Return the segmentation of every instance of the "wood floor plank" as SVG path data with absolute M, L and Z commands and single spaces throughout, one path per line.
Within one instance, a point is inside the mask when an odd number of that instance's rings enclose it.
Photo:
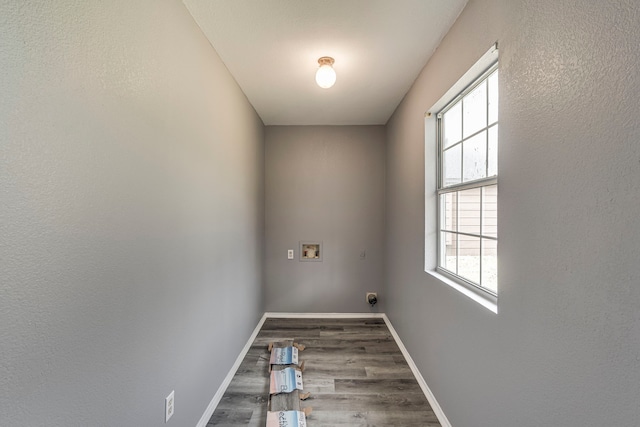
M 249 378 L 251 377 L 242 375 L 234 379 L 228 386 L 227 391 L 234 392 L 257 393 L 268 393 L 269 389 L 269 378 L 261 377 Z
M 388 367 L 365 367 L 366 375 L 369 378 L 375 378 L 396 379 L 400 378 L 409 379 L 414 379 L 413 373 L 408 366 L 390 366 Z
M 415 379 L 375 379 L 367 378 L 365 379 L 337 379 L 333 381 L 335 392 L 343 394 L 348 393 L 361 393 L 363 389 L 371 393 L 387 393 L 391 392 L 408 393 L 415 393 L 422 394 L 422 390 Z
M 392 365 L 396 366 L 400 366 L 393 358 L 386 355 L 373 355 L 362 352 L 351 352 L 340 350 L 342 351 L 327 352 L 307 351 L 299 353 L 299 359 L 300 363 L 304 360 L 306 369 L 328 366 L 334 364 L 344 365 L 346 367 L 384 366 Z
M 341 365 L 342 366 L 328 365 L 315 365 L 309 362 L 305 366 L 305 370 L 303 376 L 303 383 L 305 377 L 322 378 L 366 378 L 367 374 L 365 367 L 352 367 Z
M 303 407 L 313 407 L 313 412 L 308 419 L 308 427 L 349 426 L 355 427 L 419 425 L 425 427 L 440 427 L 436 417 L 401 352 L 383 320 L 378 318 L 346 319 L 280 319 L 270 318 L 265 321 L 209 422 L 208 426 L 233 427 L 243 426 L 262 427 L 266 424 L 269 378 L 269 353 L 267 349 L 269 342 L 291 339 L 306 346 L 305 350 L 300 352 L 300 359 L 306 362 L 303 375 L 304 391 L 311 392 L 311 397 L 303 403 Z
M 314 427 L 328 427 L 341 426 L 364 427 L 410 426 L 431 427 L 442 427 L 432 411 L 419 411 L 407 412 L 386 410 L 388 411 L 340 411 L 316 412 L 311 415 L 308 424 Z
M 253 414 L 253 410 L 220 409 L 222 410 L 216 412 L 207 425 L 247 425 L 250 421 Z
M 315 412 L 328 411 L 362 411 L 373 410 L 382 411 L 386 410 L 417 411 L 426 410 L 430 409 L 424 395 L 420 395 L 416 393 L 383 393 L 385 394 L 364 392 L 362 393 L 352 393 L 346 394 L 338 393 L 313 395 L 306 403 L 313 407 Z
M 309 392 L 313 394 L 324 393 L 331 393 L 335 392 L 335 380 L 332 378 L 315 378 L 312 376 L 308 376 L 303 373 L 303 377 L 304 391 Z

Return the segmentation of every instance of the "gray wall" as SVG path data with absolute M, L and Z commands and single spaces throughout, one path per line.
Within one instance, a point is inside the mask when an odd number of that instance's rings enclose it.
M 267 126 L 266 131 L 266 273 L 265 306 L 267 311 L 304 312 L 367 312 L 371 309 L 364 299 L 366 291 L 378 291 L 382 302 L 384 213 L 385 151 L 384 126 Z M 299 262 L 299 241 L 313 239 L 324 242 L 323 262 Z M 295 249 L 296 260 L 287 260 L 287 249 Z M 366 250 L 366 257 L 362 260 L 359 253 Z
M 388 315 L 454 427 L 597 426 L 633 426 L 640 420 L 640 371 L 637 364 L 640 351 L 640 226 L 640 128 L 638 118 L 640 91 L 640 26 L 640 4 L 636 1 L 581 2 L 490 0 L 471 0 L 388 124 L 387 179 L 387 225 Z M 499 302 L 496 315 L 423 272 L 424 218 L 424 114 L 497 39 L 500 46 Z M 433 194 L 435 172 L 428 170 L 426 193 Z M 427 161 L 432 164 L 435 148 L 427 147 Z M 429 198 L 428 218 L 434 218 L 433 198 Z
M 181 2 L 148 0 L 133 1 L 101 1 L 3 2 L 0 6 L 0 94 L 0 424 L 7 426 L 164 426 L 164 397 L 175 389 L 176 411 L 171 426 L 195 426 L 262 314 L 261 281 L 262 270 L 264 126 Z

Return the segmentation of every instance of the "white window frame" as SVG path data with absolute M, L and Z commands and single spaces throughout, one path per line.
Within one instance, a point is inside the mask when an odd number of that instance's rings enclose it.
M 425 271 L 439 280 L 474 300 L 497 314 L 497 294 L 440 267 L 440 210 L 439 193 L 455 190 L 459 191 L 471 188 L 479 188 L 490 185 L 497 185 L 497 176 L 481 179 L 443 188 L 441 184 L 441 153 L 438 115 L 452 106 L 497 69 L 498 52 L 496 44 L 472 66 L 470 70 L 433 106 L 425 116 Z M 436 174 L 429 176 L 435 170 Z

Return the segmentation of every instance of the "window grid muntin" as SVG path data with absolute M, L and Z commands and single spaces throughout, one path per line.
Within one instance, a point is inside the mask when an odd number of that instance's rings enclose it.
M 495 175 L 489 176 L 489 130 L 499 124 L 499 117 L 489 124 L 490 105 L 489 78 L 497 73 L 498 63 L 496 62 L 491 66 L 450 102 L 436 115 L 437 121 L 437 144 L 438 150 L 437 159 L 437 199 L 438 207 L 437 228 L 438 232 L 437 241 L 438 246 L 437 257 L 437 270 L 455 280 L 460 281 L 477 288 L 492 295 L 497 296 L 496 292 L 482 285 L 483 281 L 483 254 L 484 248 L 483 239 L 497 241 L 497 237 L 483 235 L 484 205 L 483 200 L 485 188 L 497 184 L 497 168 Z M 444 148 L 444 137 L 443 122 L 444 114 L 459 102 L 464 103 L 464 97 L 480 85 L 486 80 L 486 126 L 464 138 L 464 104 L 462 104 L 460 125 L 461 129 L 461 140 Z M 456 204 L 460 192 L 469 189 L 480 188 L 479 214 L 480 218 L 480 234 L 468 233 L 443 229 L 441 223 L 444 207 L 441 201 L 441 195 L 456 192 Z M 483 132 L 485 132 L 485 177 L 464 182 L 464 142 Z M 479 254 L 480 283 L 476 283 L 467 279 L 459 274 L 460 235 L 479 238 L 480 247 Z M 458 145 L 461 145 L 460 183 L 444 186 L 444 168 L 443 161 L 445 152 Z M 456 273 L 452 272 L 446 268 L 446 245 L 442 244 L 443 233 L 450 233 L 456 237 Z M 459 216 L 455 226 L 459 228 Z M 456 215 L 459 215 L 459 208 L 457 204 Z

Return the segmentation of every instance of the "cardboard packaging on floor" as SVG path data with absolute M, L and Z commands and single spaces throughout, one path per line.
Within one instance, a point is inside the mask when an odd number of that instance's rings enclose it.
M 304 362 L 297 366 L 298 352 L 304 350 L 305 346 L 297 343 L 292 339 L 271 342 L 268 347 L 271 353 L 269 366 L 270 374 L 270 391 L 267 418 L 267 427 L 306 427 L 306 418 L 312 411 L 312 407 L 301 408 L 301 401 L 309 397 L 311 393 L 302 393 L 303 388 L 302 373 L 304 369 Z

